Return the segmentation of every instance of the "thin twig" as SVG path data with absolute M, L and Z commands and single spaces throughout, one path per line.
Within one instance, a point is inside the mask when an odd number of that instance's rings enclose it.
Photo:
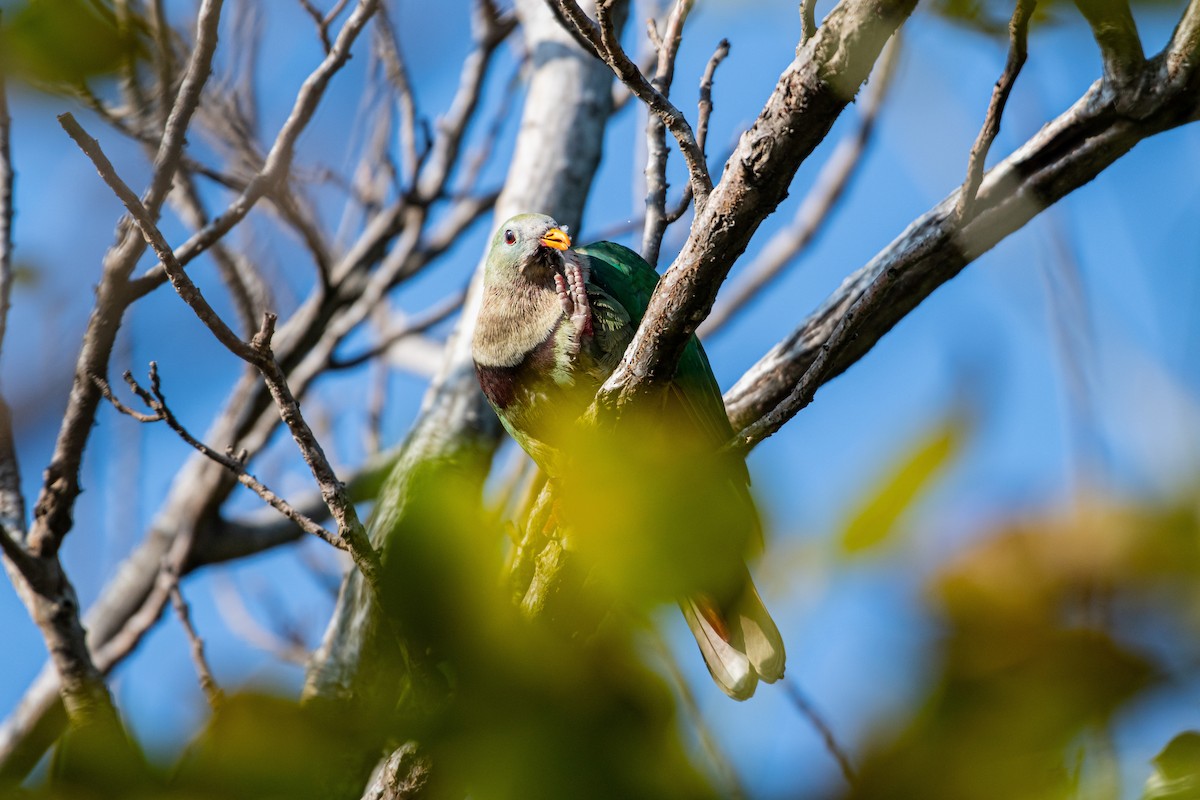
M 128 278 L 145 249 L 145 244 L 128 221 L 121 221 L 119 239 L 106 256 L 94 310 L 89 320 L 75 370 L 75 384 L 36 505 L 28 543 L 37 554 L 45 555 L 56 551 L 73 524 L 72 510 L 79 491 L 79 470 L 101 397 L 87 376 L 107 374 L 109 358 L 125 308 L 134 300 L 127 292 Z M 203 0 L 197 22 L 197 41 L 166 124 L 154 163 L 154 172 L 143 202 L 139 201 L 149 218 L 157 219 L 181 157 L 189 124 L 198 105 L 202 89 L 210 73 L 222 5 L 221 0 Z
M 415 190 L 417 176 L 429 151 L 427 138 L 423 149 L 417 146 L 417 115 L 415 99 L 406 64 L 397 35 L 385 5 L 380 7 L 376 30 L 375 47 L 385 67 L 385 72 L 395 91 L 400 117 L 400 135 L 401 159 L 405 187 L 410 191 Z
M 476 47 L 463 64 L 458 87 L 449 109 L 437 126 L 437 134 L 416 182 L 416 194 L 420 200 L 429 202 L 441 195 L 449 178 L 452 167 L 457 163 L 464 134 L 477 109 L 492 58 L 499 45 L 516 27 L 515 15 L 501 15 L 493 3 L 477 0 L 472 18 Z
M 549 0 L 561 18 L 570 23 L 567 28 L 577 34 L 577 40 L 587 42 L 590 50 L 601 58 L 621 81 L 661 119 L 674 136 L 686 163 L 697 207 L 703 207 L 713 186 L 707 166 L 692 129 L 681 112 L 653 87 L 639 68 L 631 60 L 619 43 L 611 13 L 611 0 L 599 0 L 597 7 L 598 21 L 592 21 L 574 0 Z
M 967 174 L 963 184 L 956 211 L 960 223 L 965 222 L 972 209 L 982 179 L 987 154 L 1000 129 L 1001 118 L 1010 93 L 1026 59 L 1028 28 L 1037 0 L 1018 0 L 1009 25 L 1010 44 L 1005 67 L 994 88 L 983 126 L 970 152 Z
M 712 89 L 716 70 L 730 52 L 730 43 L 728 39 L 722 39 L 707 62 L 699 85 L 698 116 L 696 131 L 696 141 L 702 155 L 705 154 L 709 123 L 713 108 L 712 97 Z
M 284 662 L 303 665 L 309 657 L 309 652 L 303 641 L 290 635 L 282 635 L 259 623 L 249 611 L 237 586 L 225 571 L 217 572 L 214 587 L 214 596 L 218 613 L 232 632 L 247 643 L 268 653 Z M 337 587 L 336 583 L 333 590 L 336 596 Z
M 666 131 L 664 120 L 658 115 L 651 112 L 647 121 L 646 132 L 647 149 L 645 215 L 641 249 L 642 258 L 653 267 L 657 264 L 663 236 L 667 227 L 666 210 L 666 198 L 667 192 L 666 171 L 668 152 L 665 139 Z M 676 0 L 668 17 L 663 34 L 659 38 L 653 19 L 649 23 L 649 30 L 657 48 L 656 70 L 650 85 L 664 97 L 668 97 L 673 79 L 677 52 L 681 42 L 683 27 L 695 0 Z
M 856 783 L 856 776 L 852 765 L 844 750 L 839 744 L 829 725 L 808 699 L 796 683 L 791 679 L 785 679 L 783 683 L 785 691 L 797 709 L 813 726 L 820 736 L 827 750 L 837 762 L 847 782 L 852 786 Z
M 240 483 L 255 492 L 266 502 L 306 532 L 316 536 L 339 549 L 349 551 L 346 542 L 294 508 L 285 500 L 271 490 L 246 469 L 244 454 L 222 453 L 215 450 L 192 435 L 175 416 L 167 404 L 161 389 L 156 362 L 149 362 L 150 390 L 144 389 L 127 371 L 123 376 L 131 389 L 153 413 L 144 414 L 131 409 L 117 399 L 106 382 L 98 378 L 94 378 L 101 387 L 104 395 L 117 410 L 141 422 L 163 421 L 186 443 L 198 452 L 232 472 Z
M 335 370 L 351 368 L 384 354 L 399 342 L 411 336 L 425 331 L 448 318 L 461 308 L 466 298 L 466 292 L 462 291 L 437 303 L 419 316 L 413 318 L 394 330 L 383 334 L 379 342 L 361 353 L 343 358 L 333 357 L 329 358 L 329 368 Z
M 152 423 L 165 420 L 165 418 L 161 411 L 151 406 L 153 413 L 147 414 L 136 410 L 123 403 L 115 394 L 107 380 L 100 376 L 92 375 L 92 381 L 99 389 L 104 397 L 118 412 L 131 418 L 141 423 Z M 152 378 L 157 382 L 156 364 L 151 362 Z M 131 374 L 126 371 L 126 375 Z
M 802 24 L 802 30 L 800 43 L 800 47 L 815 36 L 817 29 L 815 19 L 815 6 L 816 0 L 801 0 L 800 7 L 800 13 Z
M 325 18 L 323 13 L 318 9 L 308 0 L 298 0 L 302 8 L 313 20 L 316 24 L 319 38 L 326 54 L 328 54 L 331 48 L 331 43 L 328 34 L 328 27 L 325 23 Z
M 722 39 L 708 61 L 700 83 L 696 135 L 698 145 L 702 154 L 706 154 L 706 142 L 713 105 L 711 97 L 712 87 L 716 69 L 729 54 L 730 46 L 728 39 Z M 684 188 L 682 195 L 674 208 L 668 211 L 666 221 L 668 226 L 679 220 L 686 212 L 692 201 L 692 185 L 690 181 Z M 727 160 L 728 154 L 722 160 Z
M 178 585 L 178 577 L 175 575 L 175 581 L 170 590 L 171 602 L 190 643 L 191 654 L 202 690 L 211 708 L 216 709 L 223 699 L 223 693 L 216 681 L 206 658 L 204 644 L 191 621 L 190 610 Z
M 702 153 L 706 153 L 706 142 L 710 118 L 713 107 L 711 96 L 712 85 L 716 69 L 729 53 L 730 45 L 728 39 L 722 39 L 708 61 L 700 83 L 696 135 L 697 143 Z M 666 226 L 668 227 L 682 218 L 690 206 L 694 194 L 690 180 L 684 187 L 680 197 L 666 213 Z M 644 214 L 622 223 L 612 225 L 601 232 L 596 239 L 605 240 L 622 236 L 645 226 L 646 218 Z M 725 162 L 734 149 L 731 145 L 719 160 Z M 741 132 L 734 136 L 734 142 Z
M 352 45 L 376 9 L 378 0 L 360 0 L 354 10 L 342 27 L 328 55 L 305 81 L 297 95 L 291 111 L 264 160 L 262 168 L 248 183 L 240 195 L 204 228 L 193 235 L 178 248 L 175 258 L 182 267 L 204 252 L 244 218 L 256 204 L 280 182 L 285 180 L 290 169 L 297 141 L 314 114 L 333 76 L 349 59 Z M 131 289 L 136 297 L 155 289 L 168 279 L 162 263 L 133 281 Z
M 13 199 L 14 175 L 11 157 L 11 118 L 8 107 L 6 84 L 3 75 L 0 75 L 0 349 L 5 337 L 13 277 L 13 220 L 14 216 Z

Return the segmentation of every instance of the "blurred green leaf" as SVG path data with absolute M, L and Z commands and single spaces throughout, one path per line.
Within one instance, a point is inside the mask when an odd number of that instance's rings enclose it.
M 934 14 L 964 27 L 1007 42 L 1009 22 L 1016 4 L 1008 0 L 934 0 L 926 8 Z M 1081 25 L 1086 24 L 1072 0 L 1039 0 L 1033 14 L 1031 27 L 1035 29 L 1040 25 L 1055 25 L 1069 22 Z M 1135 11 L 1139 8 L 1154 8 L 1175 7 L 1169 0 L 1134 0 L 1131 4 Z
M 31 261 L 23 261 L 18 261 L 13 265 L 12 274 L 13 285 L 18 287 L 29 288 L 34 288 L 40 285 L 43 273 L 39 265 Z
M 942 568 L 932 581 L 931 601 L 944 626 L 929 695 L 907 725 L 870 749 L 851 797 L 936 800 L 1064 800 L 1080 796 L 1080 743 L 1107 729 L 1114 715 L 1146 689 L 1159 685 L 1168 668 L 1163 661 L 1128 644 L 1134 638 L 1122 635 L 1121 624 L 1144 626 L 1147 616 L 1186 618 L 1198 592 L 1196 551 L 1200 540 L 1193 503 L 1144 509 L 1120 506 L 1084 498 L 1069 509 L 1009 525 L 967 548 Z M 1089 785 L 1089 792 L 1102 788 L 1106 797 L 1118 787 Z M 1105 753 L 1085 753 L 1085 758 L 1105 759 Z
M 109 5 L 95 0 L 28 0 L 5 15 L 0 44 L 4 70 L 43 88 L 78 84 L 90 78 L 113 73 L 128 61 L 140 60 L 147 53 L 142 41 L 145 25 L 132 18 L 127 30 L 119 27 L 115 13 Z
M 923 433 L 894 461 L 875 484 L 865 492 L 859 506 L 852 512 L 839 537 L 839 547 L 846 555 L 857 555 L 883 544 L 898 531 L 904 516 L 923 496 L 950 465 L 959 452 L 970 428 L 966 415 L 952 414 Z
M 1028 638 L 1037 642 L 1008 658 L 990 660 L 989 670 L 961 662 L 957 655 L 959 649 L 991 648 L 998 656 L 1007 643 L 1003 639 L 986 637 L 985 629 L 955 629 L 940 684 L 908 728 L 886 746 L 876 747 L 867 755 L 851 797 L 896 800 L 1066 800 L 1076 795 L 1072 750 L 1081 735 L 1104 724 L 1118 708 L 1150 683 L 1151 665 L 1101 633 L 1047 626 Z
M 1186 731 L 1173 738 L 1153 760 L 1154 770 L 1144 786 L 1143 800 L 1193 800 L 1200 795 L 1200 731 Z
M 501 582 L 500 535 L 475 504 L 460 502 L 468 491 L 479 492 L 446 464 L 429 464 L 406 471 L 405 512 L 388 518 L 386 509 L 375 523 L 389 528 L 384 551 L 384 599 L 393 628 L 403 637 L 403 646 L 374 664 L 382 697 L 400 697 L 392 739 L 418 741 L 433 765 L 431 794 L 488 798 L 710 797 L 713 793 L 686 753 L 671 694 L 660 678 L 646 666 L 635 642 L 637 617 L 613 613 L 609 596 L 598 599 L 580 591 L 558 598 L 562 621 L 527 618 L 515 608 Z
M 574 464 L 567 466 L 559 483 L 560 523 L 569 529 L 567 544 L 592 569 L 599 588 L 607 589 L 618 602 L 640 608 L 671 601 L 702 591 L 722 597 L 741 586 L 745 553 L 759 536 L 759 522 L 739 463 L 714 453 L 685 417 L 637 412 L 628 412 L 616 427 L 575 432 Z

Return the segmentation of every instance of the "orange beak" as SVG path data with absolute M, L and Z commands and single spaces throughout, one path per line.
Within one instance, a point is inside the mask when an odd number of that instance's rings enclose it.
M 542 245 L 562 251 L 564 251 L 571 246 L 571 241 L 566 232 L 559 228 L 552 228 L 539 240 Z

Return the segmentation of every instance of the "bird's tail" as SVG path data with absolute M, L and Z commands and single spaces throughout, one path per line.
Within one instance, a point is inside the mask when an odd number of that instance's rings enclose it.
M 720 604 L 710 595 L 698 594 L 680 602 L 680 606 L 714 680 L 725 693 L 736 700 L 745 700 L 753 695 L 759 680 L 772 684 L 784 676 L 785 652 L 781 635 L 747 574 L 743 590 L 734 602 L 726 605 Z

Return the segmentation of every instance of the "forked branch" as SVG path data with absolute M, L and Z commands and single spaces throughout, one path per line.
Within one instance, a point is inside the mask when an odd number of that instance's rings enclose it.
M 983 126 L 970 152 L 967 174 L 962 187 L 956 209 L 960 222 L 965 221 L 970 214 L 982 177 L 987 154 L 1000 129 L 1001 119 L 1009 96 L 1027 56 L 1027 42 L 1029 22 L 1038 0 L 1018 0 L 1009 25 L 1010 44 L 1005 67 L 994 88 Z
M 571 33 L 594 54 L 607 64 L 621 81 L 660 118 L 676 140 L 686 163 L 694 197 L 698 208 L 705 204 L 713 185 L 704 156 L 691 127 L 682 113 L 659 90 L 655 88 L 622 48 L 616 34 L 612 13 L 613 0 L 600 0 L 597 4 L 597 20 L 593 21 L 574 0 L 547 0 Z

